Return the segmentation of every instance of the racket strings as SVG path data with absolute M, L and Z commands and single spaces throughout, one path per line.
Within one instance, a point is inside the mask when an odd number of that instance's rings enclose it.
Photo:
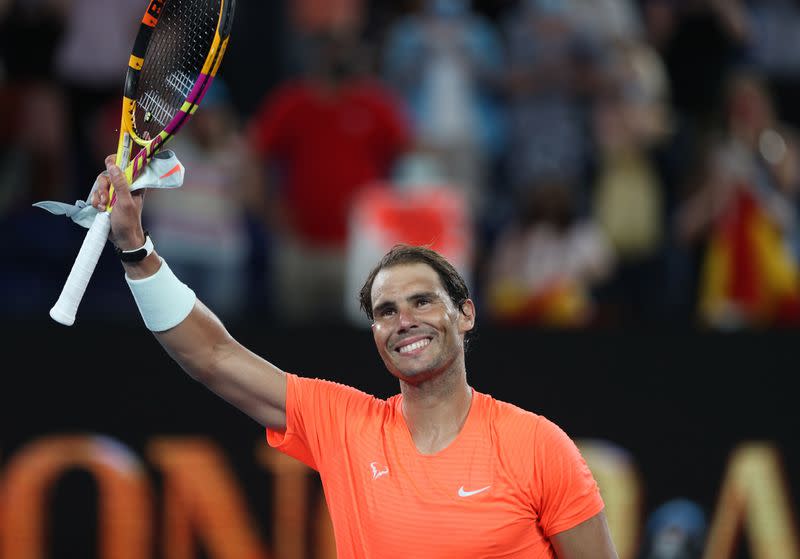
M 137 108 L 135 112 L 133 122 L 137 135 L 141 136 L 146 130 L 152 138 L 158 135 L 173 118 L 194 87 L 214 40 L 221 6 L 221 0 L 167 0 L 145 54 L 137 92 Z

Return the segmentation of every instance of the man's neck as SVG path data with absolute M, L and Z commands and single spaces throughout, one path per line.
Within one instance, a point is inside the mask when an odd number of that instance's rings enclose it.
M 445 374 L 416 385 L 401 381 L 401 389 L 403 396 L 402 411 L 416 448 L 423 454 L 434 454 L 446 448 L 457 436 L 463 427 L 469 412 L 472 400 L 472 390 L 467 384 L 465 370 Z

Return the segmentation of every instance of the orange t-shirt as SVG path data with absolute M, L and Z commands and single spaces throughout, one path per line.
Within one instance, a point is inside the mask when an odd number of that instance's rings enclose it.
M 597 514 L 604 506 L 596 482 L 573 441 L 558 426 L 543 417 L 473 390 L 472 405 L 462 430 L 448 447 L 433 455 L 420 454 L 414 444 L 401 411 L 402 394 L 382 400 L 338 383 L 288 374 L 286 409 L 287 425 L 285 431 L 267 430 L 268 444 L 319 471 L 334 529 L 338 558 L 444 558 L 463 559 L 468 557 L 547 558 L 556 557 L 548 538 Z

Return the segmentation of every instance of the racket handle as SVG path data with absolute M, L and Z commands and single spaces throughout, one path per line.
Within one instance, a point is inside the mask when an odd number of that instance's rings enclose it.
M 49 313 L 54 320 L 64 325 L 70 326 L 74 323 L 78 307 L 81 301 L 109 235 L 111 225 L 109 212 L 102 212 L 97 214 L 87 233 L 57 302 L 51 309 Z

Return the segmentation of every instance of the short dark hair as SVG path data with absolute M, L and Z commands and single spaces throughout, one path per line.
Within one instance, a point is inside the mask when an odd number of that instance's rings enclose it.
M 469 297 L 469 290 L 464 279 L 449 261 L 435 251 L 427 247 L 404 244 L 397 244 L 390 250 L 370 272 L 359 294 L 360 306 L 370 320 L 374 319 L 371 296 L 371 291 L 375 278 L 380 271 L 397 265 L 421 263 L 430 266 L 438 275 L 443 286 L 457 309 L 463 313 L 463 306 Z

